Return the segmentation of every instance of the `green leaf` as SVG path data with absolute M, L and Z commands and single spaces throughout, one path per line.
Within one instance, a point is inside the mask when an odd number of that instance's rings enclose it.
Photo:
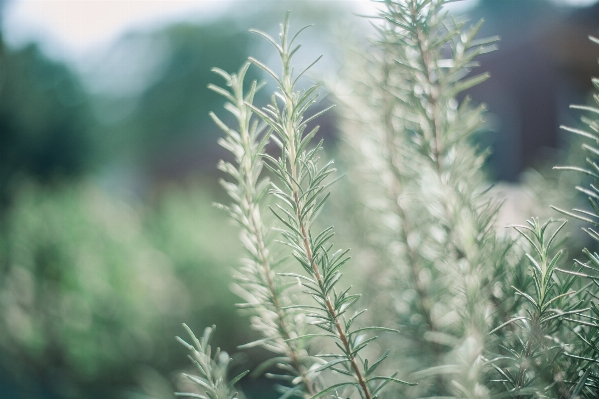
M 374 377 L 368 378 L 366 382 L 379 381 L 384 381 L 397 383 L 403 385 L 414 386 L 418 385 L 417 383 L 413 383 L 405 381 L 390 377 L 376 376 L 378 377 Z
M 466 80 L 464 80 L 454 85 L 448 92 L 444 94 L 446 98 L 452 98 L 456 96 L 456 95 L 477 85 L 480 84 L 490 78 L 490 73 L 484 73 L 479 75 L 478 75 Z
M 359 385 L 355 382 L 341 382 L 343 383 L 338 383 L 330 386 L 314 395 L 309 399 L 315 399 L 324 395 L 332 391 L 342 387 L 350 385 L 355 386 Z
M 246 375 L 251 371 L 247 370 L 234 377 L 227 386 L 228 389 L 230 389 Z

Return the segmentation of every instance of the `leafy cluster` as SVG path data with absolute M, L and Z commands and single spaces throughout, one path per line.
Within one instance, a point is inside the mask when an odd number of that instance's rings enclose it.
M 317 155 L 321 152 L 322 142 L 311 148 L 311 142 L 319 127 L 306 132 L 307 125 L 327 109 L 308 117 L 303 115 L 318 98 L 318 84 L 300 92 L 295 89 L 296 82 L 310 66 L 294 77 L 290 59 L 300 46 L 292 47 L 299 32 L 289 40 L 289 21 L 288 16 L 282 26 L 280 45 L 263 32 L 254 31 L 273 43 L 283 63 L 281 78 L 259 60 L 249 59 L 273 77 L 280 88 L 270 104 L 261 110 L 252 104 L 258 85 L 254 82 L 246 95 L 243 91 L 243 79 L 250 64 L 245 65 L 238 74 L 230 75 L 220 70 L 214 70 L 224 78 L 230 90 L 211 85 L 211 89 L 223 95 L 228 101 L 225 107 L 237 119 L 237 127 L 231 128 L 215 115 L 211 114 L 216 123 L 227 135 L 220 143 L 235 156 L 235 164 L 223 162 L 218 167 L 232 177 L 232 181 L 222 183 L 234 202 L 229 206 L 222 206 L 242 228 L 241 240 L 249 256 L 237 276 L 239 294 L 248 302 L 242 306 L 254 310 L 253 325 L 265 338 L 245 346 L 260 345 L 282 356 L 275 358 L 265 365 L 276 363 L 286 374 L 274 376 L 291 381 L 291 386 L 282 387 L 286 395 L 297 394 L 315 397 L 334 392 L 341 393 L 355 389 L 364 398 L 375 398 L 388 382 L 408 384 L 391 376 L 385 377 L 374 373 L 387 354 L 370 363 L 361 354 L 375 337 L 366 338 L 367 330 L 389 330 L 378 327 L 356 327 L 352 324 L 364 310 L 348 316 L 351 307 L 360 296 L 350 293 L 350 288 L 339 289 L 340 267 L 349 260 L 346 250 L 332 251 L 333 227 L 327 228 L 313 235 L 316 217 L 330 195 L 326 191 L 331 182 L 329 176 L 335 172 L 330 161 L 320 167 Z M 270 162 L 266 164 L 279 181 L 279 185 L 272 183 L 268 192 L 274 201 L 271 209 L 280 223 L 278 230 L 290 253 L 302 266 L 304 273 L 274 273 L 272 266 L 282 263 L 272 259 L 277 250 L 272 240 L 273 230 L 264 224 L 260 212 L 261 203 L 265 198 L 269 181 L 260 177 L 263 157 Z M 328 337 L 340 351 L 309 356 L 302 343 L 316 337 Z M 277 145 L 282 153 L 279 158 L 262 153 L 270 139 Z M 325 384 L 319 376 L 326 371 L 333 375 L 334 383 Z M 297 320 L 310 320 L 310 329 L 318 328 L 325 331 L 302 331 L 303 324 Z M 261 128 L 252 117 L 253 113 L 259 115 L 269 129 Z M 300 294 L 290 293 L 296 279 L 302 287 Z M 290 295 L 299 296 L 294 303 Z M 282 282 L 285 277 L 290 283 Z
M 599 255 L 591 249 L 585 247 L 583 251 L 586 261 L 576 260 L 576 268 L 559 271 L 580 280 L 586 284 L 580 289 L 579 299 L 584 301 L 585 308 L 572 317 L 566 317 L 565 320 L 573 325 L 572 330 L 578 340 L 574 350 L 567 354 L 574 363 L 574 369 L 577 378 L 573 379 L 572 383 L 576 382 L 573 396 L 578 395 L 587 398 L 596 397 L 599 393 L 599 310 L 597 302 L 599 298 Z M 580 220 L 591 227 L 582 228 L 592 240 L 593 247 L 599 239 L 599 235 L 596 229 L 599 227 L 599 165 L 599 94 L 594 93 L 593 98 L 596 106 L 573 105 L 572 108 L 584 111 L 588 114 L 580 119 L 587 129 L 580 129 L 562 126 L 563 129 L 591 141 L 582 144 L 586 166 L 568 166 L 555 168 L 581 174 L 587 178 L 586 184 L 576 186 L 576 190 L 586 197 L 590 206 L 588 210 L 578 208 L 568 211 L 553 207 L 564 215 Z M 592 82 L 596 90 L 599 90 L 599 79 L 593 77 Z M 599 38 L 589 37 L 592 42 L 599 44 Z
M 250 371 L 246 371 L 236 376 L 230 381 L 227 380 L 227 376 L 228 366 L 231 360 L 227 353 L 222 351 L 218 348 L 212 353 L 210 343 L 215 328 L 214 326 L 206 328 L 200 340 L 198 340 L 189 327 L 184 325 L 194 345 L 188 343 L 179 337 L 176 338 L 190 351 L 189 357 L 198 370 L 198 375 L 184 374 L 193 384 L 197 385 L 202 394 L 196 393 L 177 393 L 175 395 L 203 399 L 239 399 L 238 392 L 234 391 L 234 385 Z
M 509 248 L 509 242 L 496 238 L 493 221 L 499 206 L 487 193 L 481 167 L 486 156 L 471 145 L 471 139 L 483 123 L 484 106 L 473 106 L 468 98 L 458 102 L 456 95 L 485 80 L 487 73 L 469 77 L 470 70 L 478 65 L 474 58 L 493 49 L 495 38 L 476 40 L 481 23 L 468 27 L 465 21 L 448 18 L 442 8 L 448 1 L 410 1 L 385 2 L 375 44 L 378 51 L 363 61 L 369 68 L 370 76 L 355 76 L 360 70 L 348 73 L 361 88 L 360 97 L 347 107 L 344 131 L 355 148 L 361 149 L 353 163 L 367 166 L 363 176 L 378 188 L 378 203 L 370 205 L 380 216 L 381 223 L 367 228 L 377 232 L 373 241 L 383 255 L 381 262 L 394 265 L 396 285 L 387 293 L 398 302 L 389 315 L 402 330 L 401 357 L 405 372 L 419 372 L 419 387 L 409 395 L 447 395 L 451 393 L 479 397 L 486 391 L 480 384 L 483 349 L 495 300 L 490 284 L 494 275 L 502 272 L 496 263 Z M 373 200 L 368 188 L 363 196 L 367 204 Z M 374 131 L 373 135 L 362 134 L 367 127 Z M 412 289 L 415 295 L 403 295 Z
M 296 82 L 318 59 L 295 77 L 290 63 L 299 46 L 293 46 L 297 33 L 289 40 L 289 13 L 283 25 L 279 44 L 264 33 L 258 32 L 276 47 L 282 63 L 282 72 L 280 77 L 258 60 L 250 60 L 276 79 L 279 91 L 273 95 L 271 103 L 262 109 L 252 108 L 273 130 L 273 139 L 281 151 L 281 156 L 277 158 L 267 155 L 269 168 L 278 178 L 279 185 L 273 183 L 271 193 L 278 199 L 273 212 L 283 225 L 282 235 L 293 256 L 303 268 L 304 273 L 287 273 L 286 276 L 297 278 L 304 288 L 304 294 L 313 299 L 313 303 L 296 305 L 307 312 L 306 316 L 314 320 L 312 324 L 325 332 L 308 334 L 304 337 L 322 336 L 332 340 L 340 352 L 317 355 L 324 363 L 317 371 L 329 370 L 336 374 L 348 376 L 344 381 L 322 387 L 318 396 L 347 387 L 355 388 L 363 399 L 377 398 L 382 388 L 389 382 L 410 384 L 401 380 L 372 373 L 386 356 L 385 354 L 369 367 L 368 360 L 362 358 L 361 353 L 375 337 L 364 337 L 366 330 L 387 330 L 382 327 L 366 327 L 356 328 L 353 324 L 363 311 L 359 311 L 346 318 L 352 305 L 359 299 L 359 295 L 350 294 L 351 287 L 340 289 L 338 283 L 341 278 L 340 267 L 348 261 L 347 250 L 333 250 L 333 245 L 330 241 L 334 234 L 332 226 L 313 234 L 316 218 L 329 196 L 327 189 L 333 181 L 326 179 L 335 172 L 332 160 L 320 166 L 318 155 L 322 148 L 322 142 L 312 148 L 308 147 L 317 131 L 318 126 L 306 133 L 307 124 L 328 109 L 320 111 L 308 118 L 304 117 L 305 112 L 318 99 L 318 84 L 303 90 L 295 90 Z
M 555 240 L 558 233 L 564 226 L 564 221 L 550 234 L 550 222 L 542 223 L 533 218 L 527 226 L 515 227 L 526 240 L 533 255 L 526 253 L 529 263 L 529 272 L 526 279 L 521 280 L 519 287 L 512 287 L 516 295 L 522 298 L 522 303 L 515 308 L 514 317 L 497 327 L 493 332 L 498 334 L 500 355 L 489 361 L 498 373 L 498 378 L 491 382 L 500 383 L 503 389 L 495 391 L 507 393 L 510 397 L 525 398 L 553 397 L 560 398 L 595 398 L 599 392 L 597 366 L 599 355 L 598 337 L 599 315 L 597 306 L 598 290 L 597 269 L 599 265 L 597 254 L 586 248 L 582 250 L 587 261 L 575 260 L 574 265 L 560 265 L 564 252 L 563 248 L 556 251 L 554 247 L 564 246 Z M 564 215 L 572 217 L 593 226 L 582 228 L 595 242 L 599 237 L 595 229 L 599 224 L 597 180 L 599 176 L 597 162 L 599 138 L 596 134 L 599 130 L 598 108 L 587 106 L 572 106 L 591 113 L 594 117 L 583 117 L 582 121 L 588 126 L 589 130 L 562 127 L 568 131 L 594 141 L 594 145 L 583 143 L 582 148 L 586 155 L 586 167 L 575 166 L 557 167 L 555 169 L 580 173 L 590 178 L 586 186 L 577 186 L 576 190 L 586 196 L 591 206 L 590 210 L 576 208 L 570 211 L 554 208 Z M 593 79 L 594 86 L 599 88 L 599 80 Z M 594 99 L 599 104 L 599 96 L 595 93 Z
M 567 366 L 567 358 L 561 356 L 569 350 L 564 340 L 563 329 L 565 320 L 586 310 L 581 307 L 581 302 L 575 299 L 577 292 L 574 288 L 577 281 L 576 277 L 557 273 L 560 260 L 564 253 L 562 249 L 553 254 L 556 236 L 567 223 L 562 221 L 552 232 L 550 228 L 552 221 L 542 223 L 534 217 L 527 225 L 514 227 L 529 244 L 534 255 L 525 254 L 529 261 L 531 270 L 525 283 L 519 288 L 513 287 L 517 295 L 524 299 L 519 309 L 519 314 L 497 327 L 493 332 L 504 330 L 500 335 L 500 348 L 504 354 L 490 361 L 501 377 L 494 381 L 502 384 L 503 388 L 513 397 L 535 397 L 541 394 L 553 394 L 558 397 L 567 395 L 571 391 L 570 381 L 554 378 Z
M 226 138 L 221 140 L 220 144 L 235 156 L 235 164 L 227 163 L 222 160 L 218 167 L 233 178 L 232 182 L 221 182 L 235 203 L 230 206 L 222 206 L 241 227 L 241 240 L 248 256 L 236 277 L 238 283 L 236 291 L 247 301 L 242 307 L 253 310 L 252 327 L 263 334 L 265 338 L 244 347 L 258 345 L 285 357 L 274 359 L 278 362 L 284 362 L 284 368 L 294 376 L 293 385 L 302 385 L 307 393 L 313 393 L 313 387 L 306 366 L 305 352 L 299 342 L 291 340 L 302 330 L 301 321 L 296 318 L 296 313 L 291 306 L 292 301 L 287 293 L 288 289 L 271 268 L 281 262 L 273 259 L 273 251 L 268 250 L 272 242 L 272 231 L 267 228 L 262 220 L 260 207 L 269 186 L 269 180 L 260 176 L 263 166 L 261 155 L 270 136 L 252 117 L 251 103 L 259 87 L 254 80 L 248 94 L 244 94 L 244 78 L 250 64 L 246 63 L 238 73 L 231 75 L 219 69 L 213 70 L 223 77 L 231 91 L 212 85 L 208 87 L 224 96 L 228 102 L 226 107 L 238 121 L 236 129 L 230 128 L 213 113 L 211 115 L 216 124 L 227 134 Z
M 515 227 L 520 240 L 498 235 L 495 220 L 500 209 L 481 169 L 487 155 L 473 144 L 484 123 L 484 105 L 476 105 L 461 93 L 489 78 L 486 73 L 470 76 L 479 56 L 493 50 L 496 38 L 476 39 L 483 22 L 474 24 L 448 15 L 443 7 L 452 0 L 385 0 L 375 24 L 377 35 L 370 48 L 350 57 L 339 81 L 328 82 L 341 105 L 341 131 L 349 145 L 347 167 L 356 177 L 353 187 L 366 216 L 354 218 L 367 239 L 358 248 L 369 248 L 374 255 L 360 267 L 373 277 L 364 285 L 380 295 L 365 297 L 373 312 L 354 309 L 360 298 L 343 280 L 341 270 L 349 266 L 348 250 L 334 247 L 334 227 L 322 228 L 319 214 L 326 209 L 336 170 L 324 154 L 322 142 L 313 142 L 319 128 L 311 126 L 328 108 L 306 116 L 318 99 L 319 84 L 298 90 L 297 82 L 318 59 L 296 75 L 291 61 L 301 46 L 294 44 L 300 32 L 290 36 L 288 13 L 282 25 L 279 42 L 263 32 L 253 31 L 274 46 L 282 63 L 280 74 L 253 57 L 235 75 L 216 69 L 228 88 L 209 87 L 227 99 L 225 107 L 237 121 L 233 128 L 212 113 L 212 118 L 227 136 L 220 142 L 236 160 L 219 166 L 232 180 L 223 183 L 233 202 L 225 208 L 241 228 L 241 240 L 247 255 L 238 273 L 236 289 L 253 315 L 252 325 L 264 338 L 245 346 L 261 346 L 277 354 L 257 372 L 278 365 L 278 374 L 266 374 L 286 382 L 280 387 L 283 396 L 375 399 L 379 397 L 532 398 L 596 398 L 599 381 L 599 255 L 589 250 L 583 251 L 588 261 L 567 265 L 560 232 L 566 224 L 532 218 L 527 225 Z M 211 360 L 206 338 L 189 349 L 205 355 L 199 363 L 200 378 L 190 377 L 205 391 L 195 397 L 235 397 L 231 387 L 240 377 L 224 386 L 226 365 Z M 592 210 L 560 211 L 593 225 L 585 231 L 599 242 L 599 186 L 596 181 L 577 190 L 588 196 Z M 262 86 L 255 82 L 244 92 L 244 76 L 252 63 L 272 78 L 278 87 L 265 107 L 254 105 L 254 96 Z M 588 168 L 567 167 L 599 180 L 598 147 L 585 144 Z M 599 119 L 584 118 L 592 132 L 567 128 L 599 143 Z M 597 116 L 599 108 L 577 107 Z M 272 220 L 261 215 L 268 204 Z M 274 181 L 262 176 L 266 166 Z M 377 346 L 369 344 L 378 338 L 371 333 L 381 333 Z

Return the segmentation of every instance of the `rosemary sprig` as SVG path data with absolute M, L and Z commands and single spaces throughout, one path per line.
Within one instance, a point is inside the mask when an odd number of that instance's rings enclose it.
M 301 326 L 297 324 L 294 309 L 290 307 L 291 301 L 273 269 L 272 253 L 269 249 L 271 242 L 269 230 L 262 221 L 260 206 L 270 182 L 265 178 L 261 178 L 263 164 L 260 154 L 269 140 L 270 132 L 259 126 L 257 120 L 252 119 L 253 113 L 249 106 L 260 87 L 254 80 L 248 93 L 244 94 L 244 78 L 250 65 L 246 63 L 237 74 L 229 74 L 219 69 L 213 70 L 225 79 L 228 90 L 211 84 L 209 88 L 225 97 L 229 101 L 224 107 L 233 114 L 237 121 L 237 130 L 228 126 L 213 113 L 210 114 L 214 121 L 226 134 L 226 138 L 219 140 L 220 144 L 234 155 L 236 163 L 232 164 L 221 161 L 218 167 L 233 178 L 232 182 L 221 182 L 234 202 L 231 206 L 218 205 L 227 210 L 230 215 L 241 227 L 241 240 L 248 256 L 241 269 L 236 275 L 238 293 L 247 301 L 242 307 L 252 309 L 254 314 L 253 327 L 262 333 L 265 338 L 243 346 L 247 347 L 259 345 L 285 357 L 276 359 L 277 363 L 285 363 L 284 368 L 295 377 L 292 382 L 309 395 L 314 395 L 314 386 L 305 363 L 307 360 L 305 351 L 294 338 L 301 333 Z
M 212 353 L 210 343 L 216 326 L 206 328 L 201 339 L 198 340 L 191 330 L 187 325 L 183 324 L 190 337 L 193 344 L 189 344 L 181 338 L 177 336 L 177 340 L 185 346 L 190 352 L 188 356 L 197 369 L 198 375 L 184 374 L 184 376 L 194 384 L 198 388 L 201 393 L 187 392 L 176 393 L 177 396 L 187 397 L 201 399 L 239 399 L 238 392 L 234 390 L 234 385 L 250 372 L 248 370 L 238 375 L 229 381 L 227 378 L 228 367 L 231 359 L 226 352 L 222 352 L 219 347 Z
M 317 155 L 322 148 L 322 141 L 313 148 L 309 147 L 318 127 L 306 133 L 307 124 L 327 110 L 320 111 L 308 118 L 304 117 L 305 112 L 318 98 L 318 84 L 297 92 L 295 86 L 297 81 L 318 59 L 295 77 L 290 61 L 300 46 L 293 46 L 299 32 L 289 39 L 289 14 L 287 14 L 281 30 L 280 44 L 263 32 L 253 31 L 268 40 L 278 51 L 282 64 L 282 73 L 280 77 L 264 64 L 254 58 L 249 59 L 275 79 L 279 89 L 268 106 L 262 109 L 249 105 L 272 129 L 282 153 L 279 159 L 267 155 L 269 169 L 277 176 L 280 186 L 273 183 L 271 191 L 280 201 L 272 211 L 286 228 L 283 233 L 285 244 L 291 248 L 292 254 L 305 270 L 305 275 L 291 274 L 300 280 L 307 293 L 315 300 L 316 306 L 305 306 L 311 312 L 307 315 L 317 321 L 313 323 L 325 332 L 319 335 L 332 339 L 342 353 L 320 356 L 329 359 L 318 371 L 331 370 L 350 379 L 324 387 L 314 397 L 320 396 L 348 387 L 354 387 L 364 399 L 377 397 L 382 388 L 390 382 L 405 384 L 409 383 L 390 377 L 371 375 L 374 370 L 387 355 L 383 356 L 369 367 L 367 359 L 362 361 L 359 353 L 376 337 L 364 338 L 361 333 L 368 330 L 386 330 L 379 327 L 354 328 L 353 323 L 362 312 L 357 312 L 349 318 L 344 317 L 351 306 L 359 299 L 359 295 L 349 293 L 351 287 L 338 292 L 336 288 L 341 277 L 340 267 L 349 260 L 348 250 L 332 251 L 333 246 L 330 241 L 334 234 L 332 226 L 316 234 L 313 233 L 315 219 L 329 196 L 327 189 L 332 182 L 326 179 L 335 172 L 332 160 L 320 167 Z

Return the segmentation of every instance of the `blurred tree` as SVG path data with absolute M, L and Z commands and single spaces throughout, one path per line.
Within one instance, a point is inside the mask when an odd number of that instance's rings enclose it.
M 112 397 L 136 385 L 135 377 L 142 364 L 166 373 L 188 364 L 180 354 L 185 350 L 172 338 L 181 332 L 181 323 L 185 321 L 195 328 L 212 323 L 222 325 L 217 344 L 230 351 L 247 340 L 240 325 L 247 323 L 236 313 L 233 294 L 228 290 L 229 271 L 226 265 L 236 262 L 238 251 L 221 238 L 233 234 L 232 227 L 223 221 L 224 215 L 213 211 L 210 199 L 200 190 L 173 190 L 162 198 L 158 213 L 109 196 L 92 184 L 79 184 L 50 191 L 37 185 L 27 185 L 21 188 L 12 206 L 7 210 L 1 228 L 10 233 L 0 240 L 0 397 L 4 398 L 6 379 L 17 385 L 15 398 L 42 398 L 47 397 L 88 399 Z
M 92 121 L 87 96 L 80 83 L 73 73 L 63 64 L 50 60 L 44 56 L 36 45 L 32 44 L 18 50 L 6 49 L 0 37 L 0 207 L 4 207 L 9 202 L 11 186 L 21 177 L 28 176 L 33 177 L 40 181 L 47 182 L 60 177 L 71 177 L 81 174 L 90 163 L 91 152 L 89 132 Z
M 281 17 L 287 8 L 293 8 L 297 26 L 302 26 L 302 18 L 317 19 L 319 26 L 307 31 L 314 43 L 314 48 L 300 51 L 302 58 L 307 64 L 323 52 L 328 54 L 319 64 L 325 63 L 331 70 L 336 68 L 334 56 L 330 55 L 333 45 L 332 27 L 347 10 L 340 14 L 338 5 L 328 5 L 307 1 L 248 3 L 248 10 L 232 9 L 227 18 L 199 23 L 179 23 L 151 32 L 143 31 L 133 32 L 123 37 L 117 45 L 125 48 L 144 47 L 151 50 L 161 49 L 147 56 L 150 62 L 157 64 L 153 76 L 147 78 L 148 86 L 128 100 L 117 96 L 101 98 L 97 100 L 104 111 L 105 124 L 103 140 L 108 140 L 107 154 L 118 159 L 121 164 L 150 181 L 164 183 L 198 173 L 212 175 L 216 172 L 216 164 L 225 154 L 216 143 L 221 134 L 208 115 L 210 110 L 221 110 L 224 99 L 207 88 L 208 84 L 218 82 L 220 78 L 210 70 L 215 66 L 226 71 L 235 71 L 247 60 L 252 46 L 260 43 L 248 30 L 251 26 L 267 31 L 276 30 Z M 142 62 L 143 54 L 125 53 L 116 65 Z M 259 78 L 269 80 L 258 69 L 251 67 L 246 82 Z M 327 122 L 319 121 L 324 133 L 332 131 L 332 113 Z M 120 103 L 131 105 L 132 110 L 124 113 Z M 164 59 L 156 62 L 156 52 Z M 258 93 L 258 103 L 264 103 L 266 99 L 261 99 Z M 229 115 L 224 111 L 221 115 L 225 120 Z M 280 67 L 276 62 L 272 68 Z
M 218 159 L 213 153 L 218 132 L 208 115 L 209 110 L 219 108 L 223 102 L 221 97 L 207 89 L 208 84 L 214 82 L 217 77 L 210 69 L 215 65 L 225 70 L 236 70 L 247 59 L 250 34 L 237 29 L 234 20 L 221 21 L 199 25 L 187 23 L 177 24 L 152 33 L 140 32 L 127 35 L 122 41 L 138 42 L 151 40 L 166 46 L 161 64 L 147 87 L 138 95 L 134 109 L 125 117 L 105 126 L 111 141 L 108 155 L 112 154 L 154 176 L 158 175 L 163 180 L 169 180 L 193 170 L 204 169 L 208 165 L 213 170 Z M 257 71 L 252 70 L 250 78 L 256 78 Z M 110 97 L 102 101 L 113 101 Z

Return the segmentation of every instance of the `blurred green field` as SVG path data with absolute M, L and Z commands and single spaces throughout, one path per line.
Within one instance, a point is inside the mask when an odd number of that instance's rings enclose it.
M 14 205 L 4 216 L 2 226 L 2 278 L 0 288 L 0 344 L 4 377 L 10 377 L 19 390 L 31 391 L 48 389 L 63 397 L 101 397 L 129 385 L 138 368 L 151 367 L 167 374 L 185 364 L 185 358 L 173 337 L 181 332 L 181 323 L 186 322 L 198 329 L 207 324 L 219 323 L 219 341 L 230 351 L 247 338 L 239 327 L 242 321 L 235 311 L 235 299 L 228 289 L 230 268 L 235 264 L 238 254 L 237 245 L 225 245 L 228 236 L 235 236 L 235 231 L 220 212 L 214 212 L 208 194 L 197 187 L 170 191 L 151 208 L 115 198 L 91 183 L 79 183 L 58 189 L 46 190 L 34 184 L 21 188 Z

